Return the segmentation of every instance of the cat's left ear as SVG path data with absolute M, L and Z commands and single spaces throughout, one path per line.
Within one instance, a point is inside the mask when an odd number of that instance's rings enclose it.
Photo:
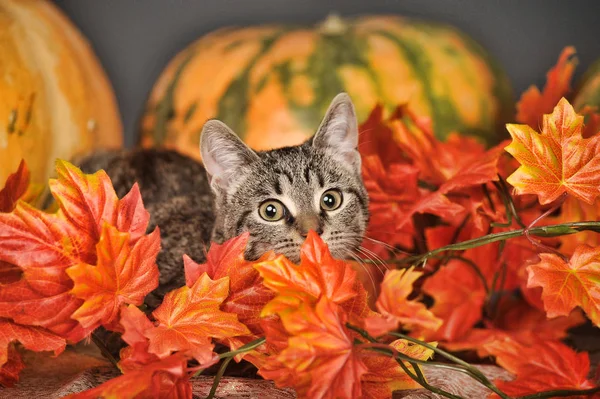
M 203 164 L 206 170 L 211 187 L 221 189 L 226 191 L 237 174 L 239 174 L 239 169 L 258 160 L 258 155 L 252 150 L 226 125 L 222 122 L 217 120 L 210 120 L 205 123 L 200 138 L 200 150 Z
M 357 148 L 358 144 L 358 125 L 355 110 L 349 95 L 345 93 L 340 93 L 333 99 L 323 120 L 312 140 L 313 146 L 328 149 L 338 156 L 342 160 L 350 164 L 359 171 L 361 162 L 359 153 Z

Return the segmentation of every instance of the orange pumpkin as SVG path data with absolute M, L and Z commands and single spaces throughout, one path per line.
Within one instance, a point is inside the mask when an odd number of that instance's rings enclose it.
M 479 45 L 462 33 L 449 26 L 391 16 L 370 16 L 347 21 L 333 16 L 317 27 L 265 26 L 221 29 L 198 39 L 173 59 L 162 74 L 151 93 L 142 123 L 142 145 L 175 148 L 199 159 L 198 142 L 202 126 L 208 118 L 219 118 L 228 124 L 251 146 L 259 150 L 298 144 L 313 134 L 330 101 L 341 91 L 347 91 L 354 101 L 359 119 L 364 120 L 378 101 L 390 110 L 406 102 L 418 116 L 431 117 L 436 135 L 443 140 L 452 130 L 475 136 L 488 143 L 496 142 L 503 123 L 511 118 L 513 111 L 512 91 L 505 74 Z
M 45 183 L 54 169 L 55 158 L 69 159 L 92 149 L 118 147 L 122 146 L 122 124 L 112 88 L 91 47 L 78 30 L 58 8 L 48 1 L 38 0 L 0 0 L 0 187 L 9 175 L 16 170 L 21 159 L 25 159 L 32 173 L 32 182 Z

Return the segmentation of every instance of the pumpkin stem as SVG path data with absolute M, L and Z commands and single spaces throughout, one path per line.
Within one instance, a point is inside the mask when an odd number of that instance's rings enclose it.
M 345 33 L 348 29 L 348 25 L 338 13 L 333 12 L 329 14 L 323 22 L 319 24 L 318 29 L 321 34 L 326 35 L 340 35 Z

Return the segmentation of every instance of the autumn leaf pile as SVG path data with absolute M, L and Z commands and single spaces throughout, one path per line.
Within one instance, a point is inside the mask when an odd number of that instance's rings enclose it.
M 22 350 L 62 352 L 66 346 L 86 339 L 98 326 L 119 333 L 128 346 L 121 350 L 118 366 L 123 375 L 72 398 L 192 398 L 192 378 L 219 362 L 223 370 L 231 360 L 252 362 L 260 376 L 309 398 L 389 398 L 394 390 L 428 387 L 423 373 L 427 366 L 460 367 L 504 399 L 550 390 L 566 390 L 573 395 L 600 395 L 587 352 L 578 352 L 564 343 L 569 328 L 589 322 L 600 328 L 600 221 L 600 134 L 591 131 L 598 116 L 592 108 L 575 111 L 566 99 L 573 70 L 572 49 L 567 48 L 549 75 L 545 90 L 529 89 L 518 104 L 517 123 L 506 126 L 512 138 L 488 150 L 474 139 L 453 133 L 445 143 L 435 140 L 429 120 L 417 118 L 403 105 L 388 117 L 377 107 L 361 127 L 360 144 L 365 184 L 369 192 L 371 219 L 363 246 L 364 264 L 333 258 L 322 238 L 311 232 L 303 245 L 299 265 L 271 251 L 252 263 L 243 258 L 249 234 L 210 247 L 205 264 L 184 256 L 186 285 L 167 294 L 160 307 L 145 314 L 142 300 L 159 284 L 156 257 L 160 249 L 160 230 L 147 232 L 149 217 L 136 186 L 120 200 L 103 170 L 88 176 L 67 162 L 57 161 L 57 177 L 48 184 L 58 208 L 52 214 L 31 205 L 37 189 L 29 186 L 26 164 L 9 177 L 0 195 L 0 383 L 8 388 L 18 382 Z M 484 361 L 490 358 L 514 376 L 510 381 L 488 381 L 473 368 L 445 351 L 474 353 Z

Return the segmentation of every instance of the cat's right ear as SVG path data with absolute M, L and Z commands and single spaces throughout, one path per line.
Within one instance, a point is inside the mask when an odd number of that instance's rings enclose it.
M 212 187 L 218 187 L 226 191 L 233 177 L 240 167 L 258 160 L 258 155 L 253 151 L 226 125 L 222 122 L 217 120 L 210 120 L 205 123 L 200 138 L 200 149 L 202 160 Z

